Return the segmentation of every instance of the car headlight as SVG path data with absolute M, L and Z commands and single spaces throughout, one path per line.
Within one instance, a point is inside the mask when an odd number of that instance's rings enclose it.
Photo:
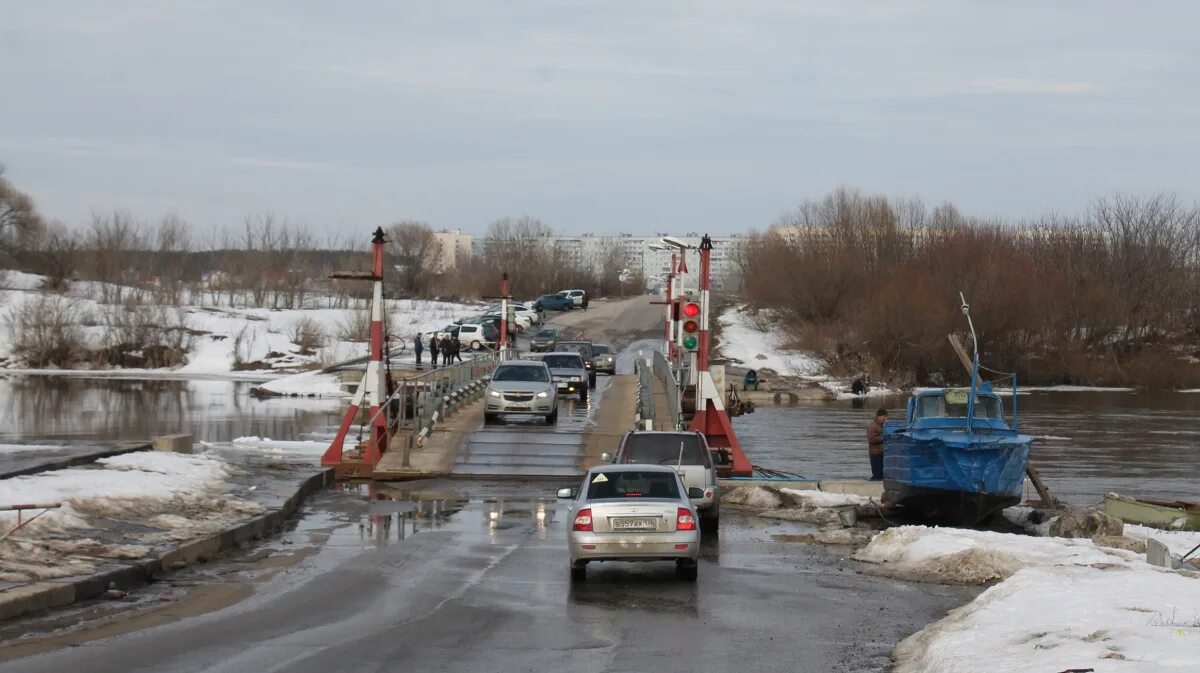
M 489 392 L 490 396 L 497 398 L 501 397 L 501 395 L 498 391 L 492 390 L 490 391 Z
M 549 396 L 547 392 L 546 391 L 542 391 L 542 392 L 537 393 L 536 397 L 541 399 L 545 399 Z

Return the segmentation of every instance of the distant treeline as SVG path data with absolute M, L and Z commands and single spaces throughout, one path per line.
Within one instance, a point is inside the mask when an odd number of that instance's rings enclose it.
M 962 290 L 971 306 L 985 366 L 1017 372 L 1025 383 L 1111 384 L 1179 387 L 1200 385 L 1200 209 L 1169 196 L 1108 198 L 1097 201 L 1085 214 L 1011 223 L 964 216 L 948 204 L 929 210 L 918 200 L 894 200 L 841 189 L 819 201 L 806 202 L 765 233 L 751 236 L 739 256 L 745 301 L 764 310 L 763 321 L 779 329 L 791 345 L 823 354 L 840 374 L 864 373 L 905 384 L 962 382 L 966 375 L 946 336 L 966 330 L 957 295 Z

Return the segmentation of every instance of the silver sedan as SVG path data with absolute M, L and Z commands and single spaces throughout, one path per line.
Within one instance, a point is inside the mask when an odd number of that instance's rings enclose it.
M 689 494 L 674 469 L 653 465 L 599 465 L 587 472 L 580 487 L 559 489 L 558 498 L 573 499 L 569 519 L 572 523 L 567 537 L 572 582 L 585 580 L 587 563 L 601 561 L 675 561 L 677 574 L 691 582 L 697 578 L 700 540 L 697 511 L 689 499 Z
M 494 372 L 485 392 L 484 424 L 490 424 L 502 415 L 513 414 L 531 414 L 543 416 L 547 426 L 556 423 L 558 414 L 556 387 L 546 364 L 539 361 L 510 361 L 500 364 Z

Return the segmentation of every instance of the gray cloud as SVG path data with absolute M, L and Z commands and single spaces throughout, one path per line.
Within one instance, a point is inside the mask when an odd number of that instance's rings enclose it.
M 889 194 L 953 200 L 970 213 L 1011 216 L 1075 210 L 1106 192 L 1173 190 L 1194 198 L 1200 51 L 1190 34 L 1200 10 L 1189 2 L 1055 4 L 1031 1 L 991 2 L 758 0 L 439 2 L 179 2 L 61 0 L 51 3 L 0 3 L 0 77 L 7 93 L 0 107 L 0 159 L 50 216 L 81 223 L 91 209 L 124 206 L 149 219 L 169 209 L 202 226 L 233 225 L 248 213 L 271 211 L 318 229 L 370 228 L 383 221 L 412 217 L 479 232 L 495 217 L 529 212 L 566 231 L 737 230 L 764 226 L 799 201 L 844 184 Z

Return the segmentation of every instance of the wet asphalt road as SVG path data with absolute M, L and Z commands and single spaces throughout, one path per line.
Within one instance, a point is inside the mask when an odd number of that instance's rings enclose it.
M 555 483 L 447 481 L 410 485 L 411 490 L 384 489 L 326 497 L 290 537 L 294 545 L 319 544 L 318 553 L 261 586 L 253 596 L 224 610 L 137 632 L 0 664 L 0 671 L 178 672 L 481 671 L 886 671 L 890 649 L 901 639 L 970 597 L 964 590 L 906 583 L 858 574 L 856 564 L 823 547 L 775 540 L 774 535 L 804 532 L 803 526 L 726 513 L 720 535 L 705 539 L 698 583 L 677 581 L 671 564 L 604 564 L 591 566 L 584 585 L 570 586 L 565 545 L 566 506 L 551 497 Z
M 608 381 L 602 377 L 589 405 L 568 404 L 554 429 L 520 421 L 484 429 L 474 434 L 455 472 L 477 478 L 518 469 L 545 476 L 539 480 L 499 481 L 475 478 L 351 488 L 318 497 L 293 533 L 267 544 L 293 553 L 311 547 L 312 555 L 263 581 L 248 598 L 214 612 L 2 663 L 0 672 L 217 672 L 444 671 L 448 672 L 769 671 L 884 671 L 894 644 L 973 596 L 973 590 L 905 583 L 861 574 L 859 565 L 843 557 L 849 550 L 805 544 L 778 537 L 813 532 L 803 524 L 771 522 L 725 510 L 719 535 L 705 535 L 697 583 L 677 580 L 673 564 L 592 564 L 585 583 L 571 586 L 565 545 L 567 505 L 552 496 L 557 487 L 573 482 L 585 429 Z M 211 581 L 220 581 L 219 563 L 204 571 Z

